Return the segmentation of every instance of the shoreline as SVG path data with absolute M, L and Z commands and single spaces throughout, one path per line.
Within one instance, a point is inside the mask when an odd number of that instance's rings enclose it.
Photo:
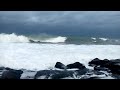
M 93 67 L 93 69 L 89 69 L 85 67 L 86 66 L 79 62 L 72 63 L 67 65 L 64 65 L 64 64 L 60 62 L 56 62 L 55 66 L 53 67 L 55 68 L 51 68 L 46 70 L 42 70 L 36 71 L 32 70 L 20 69 L 18 70 L 7 67 L 0 67 L 0 79 L 120 79 L 120 59 L 116 59 L 110 60 L 107 59 L 101 60 L 97 58 L 96 58 L 92 60 L 87 64 L 91 67 Z

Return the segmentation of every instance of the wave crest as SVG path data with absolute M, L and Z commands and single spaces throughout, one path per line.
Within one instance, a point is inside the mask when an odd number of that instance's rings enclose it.
M 14 33 L 10 34 L 6 34 L 2 33 L 1 35 L 0 33 L 0 42 L 24 42 L 22 43 L 27 42 L 29 42 L 29 38 L 25 36 L 21 35 L 17 35 Z
M 59 37 L 51 38 L 50 38 L 46 40 L 41 40 L 41 42 L 47 42 L 54 43 L 58 43 L 65 42 L 67 38 L 66 37 L 58 36 Z
M 31 37 L 27 37 L 23 35 L 16 35 L 15 33 L 9 34 L 2 33 L 1 35 L 0 33 L 0 42 L 4 43 L 5 42 L 14 43 L 18 43 L 16 42 L 21 43 L 36 42 L 34 43 L 40 42 L 53 43 L 58 43 L 65 42 L 67 38 L 65 37 L 60 36 L 56 37 L 51 37 L 44 39 L 43 37 L 36 39 L 35 39 Z
M 100 40 L 107 41 L 109 39 L 105 38 L 99 38 Z

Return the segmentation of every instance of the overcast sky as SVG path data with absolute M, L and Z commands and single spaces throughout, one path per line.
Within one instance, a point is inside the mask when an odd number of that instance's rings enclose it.
M 120 32 L 120 11 L 0 11 L 0 33 L 9 32 L 13 32 L 17 31 L 22 33 L 25 32 L 29 33 L 30 32 L 53 32 L 51 31 L 60 33 L 65 32 L 67 33 L 72 32 L 76 32 L 76 33 L 84 30 L 84 32 L 89 32 L 96 31 L 103 32 L 101 31 L 112 32 Z

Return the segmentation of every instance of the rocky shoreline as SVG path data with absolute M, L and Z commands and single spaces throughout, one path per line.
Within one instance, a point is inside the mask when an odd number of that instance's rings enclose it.
M 82 63 L 78 62 L 77 62 L 70 64 L 66 65 L 66 67 L 63 63 L 59 62 L 56 62 L 55 67 L 54 65 L 54 69 L 45 70 L 35 71 L 27 70 L 23 69 L 17 70 L 6 67 L 0 67 L 0 79 L 120 79 L 120 59 L 109 60 L 107 59 L 101 60 L 97 58 L 96 58 L 92 60 L 87 64 L 91 67 L 93 67 L 93 69 L 89 69 L 85 67 Z

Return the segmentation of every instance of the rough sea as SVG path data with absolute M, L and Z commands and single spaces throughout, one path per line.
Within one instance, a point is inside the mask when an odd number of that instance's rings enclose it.
M 21 34 L 17 34 L 13 32 L 14 33 L 9 34 L 5 33 L 0 33 L 0 66 L 8 67 L 16 69 L 20 69 L 37 70 L 41 70 L 53 68 L 56 62 L 61 62 L 65 64 L 65 65 L 76 62 L 79 62 L 83 63 L 86 67 L 90 68 L 87 64 L 89 63 L 88 62 L 95 58 L 104 59 L 120 59 L 120 38 L 106 37 L 89 37 L 79 36 L 58 35 L 54 35 L 45 33 L 37 34 L 38 35 L 33 34 L 27 35 Z

